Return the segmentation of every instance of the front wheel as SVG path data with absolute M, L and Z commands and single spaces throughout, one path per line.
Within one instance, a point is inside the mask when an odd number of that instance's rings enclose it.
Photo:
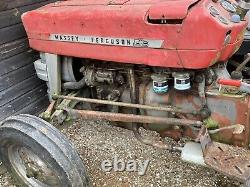
M 62 133 L 50 124 L 34 116 L 28 115 L 19 115 L 8 118 L 0 124 L 0 153 L 3 163 L 8 170 L 21 184 L 21 186 L 42 187 L 89 187 L 89 180 L 84 166 L 80 158 L 72 145 Z

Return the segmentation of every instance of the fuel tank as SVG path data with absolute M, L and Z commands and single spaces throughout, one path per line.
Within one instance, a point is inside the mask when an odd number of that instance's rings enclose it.
M 218 62 L 225 61 L 237 51 L 243 41 L 243 37 L 247 24 L 246 20 L 236 22 L 231 20 L 235 12 L 236 2 L 227 0 L 227 6 L 221 3 L 222 1 L 214 2 L 210 0 L 70 0 L 66 1 L 61 1 L 47 5 L 41 8 L 24 14 L 22 19 L 29 38 L 30 46 L 39 51 L 61 55 L 95 59 L 124 63 L 144 64 L 145 65 L 162 67 L 196 69 L 206 68 Z

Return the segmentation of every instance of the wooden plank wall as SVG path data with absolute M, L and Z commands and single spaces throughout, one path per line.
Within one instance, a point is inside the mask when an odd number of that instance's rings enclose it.
M 24 28 L 21 22 L 21 15 L 25 12 L 55 1 L 56 0 L 0 0 L 0 121 L 7 117 L 14 114 L 23 113 L 36 114 L 48 105 L 47 90 L 45 83 L 38 79 L 36 76 L 33 62 L 39 58 L 39 54 L 31 49 L 29 47 Z

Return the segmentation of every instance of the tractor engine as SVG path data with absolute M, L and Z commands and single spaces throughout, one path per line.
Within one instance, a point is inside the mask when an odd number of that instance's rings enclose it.
M 119 114 L 134 114 L 150 117 L 154 117 L 155 123 L 148 123 L 142 119 L 141 125 L 149 129 L 157 131 L 163 136 L 167 136 L 177 139 L 183 136 L 188 136 L 194 138 L 198 135 L 200 127 L 184 125 L 162 125 L 164 121 L 158 122 L 164 117 L 178 120 L 184 124 L 193 120 L 202 121 L 208 129 L 211 129 L 211 136 L 218 141 L 241 146 L 249 146 L 249 140 L 249 86 L 238 76 L 231 77 L 226 68 L 227 60 L 240 48 L 247 25 L 247 20 L 243 17 L 246 13 L 246 4 L 232 0 L 175 0 L 90 0 L 86 1 L 76 0 L 68 0 L 54 3 L 24 14 L 22 18 L 32 48 L 41 52 L 41 60 L 34 63 L 39 77 L 48 82 L 50 96 L 63 94 L 67 94 L 71 91 L 77 91 L 77 97 L 94 99 L 88 109 Z M 235 133 L 234 126 L 240 124 L 244 130 L 239 133 Z M 139 108 L 134 109 L 129 103 Z M 172 123 L 177 124 L 177 120 Z
M 136 112 L 141 115 L 170 118 L 198 120 L 205 121 L 208 127 L 215 129 L 226 128 L 211 136 L 216 140 L 241 146 L 247 146 L 248 142 L 248 131 L 244 130 L 241 134 L 234 134 L 234 129 L 227 128 L 231 125 L 241 124 L 246 129 L 248 128 L 249 118 L 249 100 L 248 95 L 244 92 L 249 92 L 250 87 L 246 87 L 244 91 L 234 85 L 226 84 L 219 84 L 219 80 L 231 80 L 231 77 L 226 68 L 226 64 L 222 64 L 215 65 L 206 69 L 196 70 L 184 70 L 168 68 L 152 67 L 144 65 L 124 64 L 97 60 L 73 58 L 69 57 L 61 57 L 62 81 L 62 92 L 67 94 L 70 91 L 80 90 L 78 96 L 101 100 L 114 102 L 133 103 L 131 96 L 131 90 L 129 72 L 132 69 L 134 73 L 134 82 L 136 89 L 136 103 L 146 106 L 165 107 L 171 107 L 170 110 L 154 110 L 143 108 Z M 145 128 L 159 132 L 163 137 L 167 136 L 177 140 L 181 137 L 186 136 L 193 138 L 197 136 L 199 129 L 194 129 L 170 125 L 163 125 L 156 122 L 152 124 L 142 123 Z M 85 102 L 84 106 L 78 106 L 78 108 L 91 109 L 89 110 L 116 113 L 133 114 L 133 109 L 125 106 L 109 105 L 98 103 L 93 103 L 88 106 Z M 46 70 L 40 71 L 41 64 L 47 64 L 39 60 L 35 63 L 40 78 L 48 76 Z M 128 128 L 132 128 L 130 123 L 117 124 Z M 47 55 L 42 53 L 42 59 Z

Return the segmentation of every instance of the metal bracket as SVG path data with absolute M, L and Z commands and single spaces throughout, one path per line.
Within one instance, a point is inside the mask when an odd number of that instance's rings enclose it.
M 250 176 L 250 151 L 243 148 L 233 146 L 212 141 L 206 128 L 203 128 L 201 133 L 200 136 L 200 141 L 203 151 L 205 163 L 210 167 L 217 171 L 221 172 L 227 176 L 234 178 L 242 182 L 246 182 Z

